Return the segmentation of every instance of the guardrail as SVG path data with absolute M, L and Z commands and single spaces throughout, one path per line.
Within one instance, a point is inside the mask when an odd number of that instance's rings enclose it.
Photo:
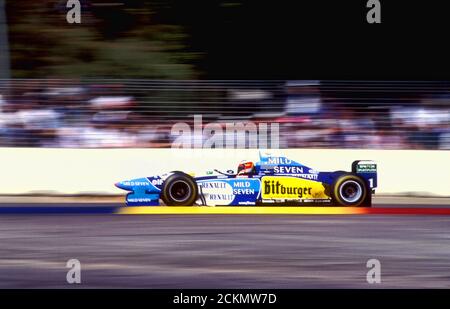
M 235 169 L 242 159 L 258 161 L 258 151 L 251 149 L 72 149 L 20 148 L 0 148 L 0 160 L 1 179 L 0 195 L 25 194 L 98 194 L 102 195 L 123 194 L 124 192 L 113 186 L 118 181 L 178 170 L 199 174 L 215 168 L 222 170 Z M 282 154 L 299 162 L 320 171 L 345 170 L 350 171 L 352 161 L 359 159 L 368 159 L 377 161 L 379 186 L 376 194 L 417 195 L 450 196 L 450 151 L 402 150 L 353 150 L 331 149 L 285 149 L 269 151 L 274 154 Z

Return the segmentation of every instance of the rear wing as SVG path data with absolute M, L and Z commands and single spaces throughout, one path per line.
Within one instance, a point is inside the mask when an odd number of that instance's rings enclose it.
M 356 174 L 365 180 L 367 184 L 370 189 L 373 189 L 377 187 L 377 165 L 375 161 L 365 160 L 357 160 L 352 163 L 352 171 L 355 175 Z

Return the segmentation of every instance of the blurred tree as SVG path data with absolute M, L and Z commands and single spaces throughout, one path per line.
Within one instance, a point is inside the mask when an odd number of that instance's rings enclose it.
M 187 36 L 182 27 L 175 24 L 169 24 L 156 20 L 157 10 L 162 6 L 161 1 L 147 1 L 125 0 L 116 3 L 110 0 L 82 1 L 82 24 L 68 24 L 66 20 L 66 1 L 43 0 L 34 2 L 22 0 L 17 1 L 8 1 L 6 6 L 9 24 L 12 75 L 17 78 L 62 77 L 154 78 L 159 79 L 184 79 L 195 78 L 197 74 L 192 63 L 198 55 L 193 52 L 186 51 Z
M 0 79 L 6 79 L 10 78 L 10 68 L 9 49 L 8 30 L 8 26 L 6 18 L 5 7 L 5 0 L 0 0 Z

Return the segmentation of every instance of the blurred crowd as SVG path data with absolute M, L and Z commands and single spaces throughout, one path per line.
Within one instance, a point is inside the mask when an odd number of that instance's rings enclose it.
M 279 147 L 284 148 L 363 148 L 386 149 L 450 149 L 450 86 L 446 84 L 408 84 L 340 82 L 302 81 L 297 82 L 261 81 L 230 82 L 107 80 L 73 81 L 64 80 L 14 80 L 0 83 L 0 147 L 52 147 L 71 148 L 170 147 L 176 138 L 171 131 L 174 124 L 182 122 L 193 125 L 194 115 L 202 115 L 202 126 L 212 122 L 223 123 L 233 122 L 279 124 Z M 207 140 L 207 136 L 198 137 Z

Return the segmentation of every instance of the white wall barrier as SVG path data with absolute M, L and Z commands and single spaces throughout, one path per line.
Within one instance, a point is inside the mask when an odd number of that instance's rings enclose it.
M 258 161 L 258 149 L 193 149 L 55 149 L 33 148 L 0 148 L 0 195 L 44 193 L 49 194 L 123 194 L 124 192 L 114 187 L 114 183 L 121 180 L 131 179 L 176 170 L 199 173 L 216 168 L 220 170 L 236 169 L 239 162 L 244 159 Z M 281 150 L 269 150 L 272 154 L 283 155 L 319 171 L 351 170 L 351 164 L 354 160 L 361 159 L 376 160 L 378 165 L 378 194 L 405 194 L 450 196 L 450 151 L 390 150 L 350 150 L 310 149 L 285 149 Z

